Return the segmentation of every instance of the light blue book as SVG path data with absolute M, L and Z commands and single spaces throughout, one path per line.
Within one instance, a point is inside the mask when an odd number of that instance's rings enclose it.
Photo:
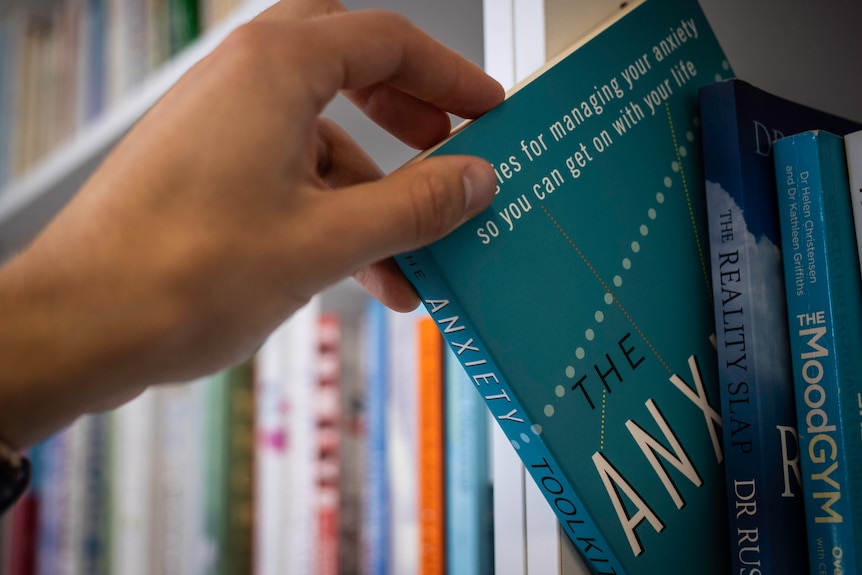
M 445 367 L 445 459 L 446 529 L 446 573 L 450 575 L 491 575 L 494 571 L 493 559 L 492 488 L 490 473 L 487 411 L 481 397 L 471 389 L 472 383 L 452 351 L 445 353 L 444 363 Z
M 486 158 L 496 169 L 499 190 L 491 207 L 440 241 L 396 257 L 494 417 L 556 513 L 566 533 L 595 573 L 728 573 L 729 567 L 720 415 L 697 98 L 698 88 L 733 73 L 696 0 L 648 0 L 628 4 L 603 30 L 568 51 L 514 91 L 503 104 L 458 131 L 431 154 L 468 153 Z
M 862 279 L 859 268 L 843 138 L 820 129 L 789 136 L 774 143 L 774 152 L 793 373 L 795 387 L 810 573 L 838 573 L 854 575 L 862 574 L 862 379 Z
M 371 575 L 388 575 L 390 562 L 390 492 L 387 468 L 387 421 L 386 410 L 388 394 L 387 335 L 387 310 L 379 301 L 371 299 L 368 304 L 364 317 L 364 347 L 366 390 L 366 422 L 367 444 L 366 477 L 362 526 L 364 555 L 364 573 Z

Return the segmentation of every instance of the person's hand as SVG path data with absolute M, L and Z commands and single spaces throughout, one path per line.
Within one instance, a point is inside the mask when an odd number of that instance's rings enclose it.
M 352 273 L 374 294 L 395 309 L 410 310 L 418 300 L 388 257 L 438 239 L 486 207 L 494 196 L 495 176 L 486 161 L 462 156 L 438 157 L 411 164 L 382 179 L 377 167 L 345 133 L 319 115 L 341 89 L 373 119 L 409 144 L 424 149 L 445 137 L 449 130 L 448 112 L 471 119 L 502 101 L 503 89 L 474 65 L 438 43 L 399 16 L 377 11 L 342 13 L 338 2 L 302 2 L 277 5 L 237 31 L 179 81 L 128 134 L 84 187 L 27 250 L 0 271 L 0 439 L 23 446 L 86 411 L 118 405 L 152 383 L 189 380 L 248 357 L 273 329 L 320 291 Z

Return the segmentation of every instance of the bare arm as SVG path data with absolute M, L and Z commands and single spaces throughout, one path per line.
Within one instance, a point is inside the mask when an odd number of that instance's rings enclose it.
M 337 92 L 344 91 L 374 119 L 408 143 L 422 148 L 442 139 L 450 129 L 446 112 L 475 118 L 502 100 L 502 88 L 479 69 L 397 16 L 381 12 L 341 13 L 338 3 L 298 2 L 293 5 L 336 13 L 300 20 L 285 2 L 233 33 L 215 52 L 192 69 L 131 131 L 69 204 L 28 249 L 0 270 L 0 438 L 18 448 L 46 436 L 82 413 L 119 405 L 153 383 L 185 380 L 217 370 L 248 356 L 275 327 L 322 289 L 353 273 L 375 295 L 395 309 L 408 310 L 419 302 L 389 256 L 436 240 L 488 205 L 493 196 L 494 174 L 486 162 L 470 157 L 446 157 L 423 161 L 381 179 L 378 169 L 344 133 L 318 115 Z

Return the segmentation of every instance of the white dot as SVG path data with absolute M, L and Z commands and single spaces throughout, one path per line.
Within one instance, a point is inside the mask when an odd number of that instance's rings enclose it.
M 723 60 L 721 64 L 722 69 L 725 70 L 729 70 L 730 68 L 729 62 L 727 60 Z
M 640 246 L 639 242 L 635 241 L 633 241 L 631 245 L 631 248 L 632 252 L 637 253 L 640 251 Z
M 521 433 L 520 436 L 521 440 L 525 443 L 530 443 L 531 439 L 526 433 Z
M 631 260 L 628 258 L 624 258 L 622 261 L 622 267 L 627 270 L 631 269 Z
M 562 385 L 557 385 L 555 388 L 555 392 L 556 396 L 562 398 L 565 394 L 565 387 Z
M 680 166 L 678 161 L 674 160 L 671 164 L 671 168 L 673 172 L 678 173 L 680 170 Z
M 716 73 L 714 76 L 714 80 L 715 82 L 719 82 L 723 79 L 722 78 L 721 74 Z
M 604 300 L 607 305 L 611 305 L 613 302 L 613 295 L 610 293 L 606 293 L 604 297 Z
M 593 341 L 595 334 L 593 330 L 591 329 L 587 329 L 584 334 L 586 339 L 589 341 Z
M 531 430 L 534 434 L 535 435 L 541 435 L 541 434 L 543 430 L 542 426 L 538 424 L 535 424 L 531 426 Z
M 688 131 L 686 134 L 686 138 L 689 142 L 693 142 L 695 137 L 693 133 L 694 132 Z
M 679 149 L 679 153 L 681 157 L 686 157 L 687 155 L 687 148 L 684 146 L 680 146 Z
M 515 440 L 511 441 L 511 443 L 516 450 L 519 450 L 520 448 L 520 444 L 516 441 Z
M 548 404 L 544 407 L 544 412 L 545 416 L 550 417 L 554 415 L 555 410 L 553 406 L 554 405 Z
M 653 220 L 655 220 L 657 216 L 657 213 L 655 209 L 654 208 L 650 208 L 648 211 L 648 217 Z
M 604 320 L 604 313 L 600 310 L 595 312 L 595 321 L 598 323 L 602 323 Z
M 699 127 L 701 122 L 700 118 L 699 116 L 695 116 L 693 119 L 693 123 L 695 127 Z
M 616 287 L 621 287 L 623 282 L 622 278 L 618 275 L 617 275 L 613 277 L 613 282 Z
M 641 235 L 643 236 L 647 236 L 649 232 L 648 226 L 644 225 L 641 225 L 639 230 Z
M 566 377 L 571 378 L 569 379 L 574 378 L 575 374 L 575 368 L 572 366 L 567 366 L 565 370 Z
M 672 179 L 668 176 L 666 176 L 663 181 L 664 185 L 666 188 L 670 188 L 672 185 Z
M 664 203 L 665 199 L 665 197 L 663 193 L 662 192 L 658 192 L 656 195 L 656 199 L 657 203 L 662 204 Z
M 585 356 L 585 352 L 584 348 L 580 347 L 578 347 L 575 353 L 577 358 L 582 360 Z

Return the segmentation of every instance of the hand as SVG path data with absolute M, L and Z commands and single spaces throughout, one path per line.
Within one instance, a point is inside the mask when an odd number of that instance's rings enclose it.
M 488 163 L 472 157 L 439 157 L 415 163 L 381 179 L 378 169 L 346 134 L 318 114 L 341 89 L 373 119 L 414 147 L 428 147 L 449 133 L 448 113 L 475 118 L 502 100 L 503 89 L 476 67 L 396 15 L 374 11 L 291 19 L 312 9 L 339 12 L 339 3 L 303 2 L 277 5 L 237 31 L 177 83 L 130 132 L 70 203 L 26 251 L 0 271 L 0 437 L 16 446 L 28 443 L 87 411 L 118 405 L 152 383 L 193 379 L 248 357 L 274 328 L 321 290 L 353 272 L 376 295 L 397 310 L 416 306 L 416 297 L 388 257 L 437 239 L 489 205 L 496 180 Z

